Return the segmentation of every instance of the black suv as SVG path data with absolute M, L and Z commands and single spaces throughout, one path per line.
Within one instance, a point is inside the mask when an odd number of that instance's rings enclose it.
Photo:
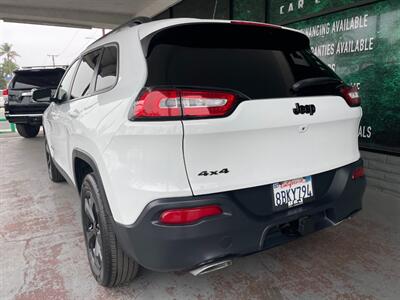
M 32 99 L 32 90 L 40 88 L 51 88 L 55 92 L 67 66 L 62 66 L 58 67 L 30 67 L 24 68 L 14 71 L 14 75 L 8 86 L 8 90 L 4 93 L 9 95 L 7 100 L 7 97 L 4 104 L 5 112 L 5 116 L 9 122 L 16 123 L 16 127 L 19 134 L 26 138 L 31 138 L 37 136 L 42 122 L 42 114 L 50 103 L 37 102 Z

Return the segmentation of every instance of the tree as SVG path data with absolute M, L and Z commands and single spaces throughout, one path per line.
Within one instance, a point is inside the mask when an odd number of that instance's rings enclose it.
M 5 79 L 5 75 L 3 70 L 3 66 L 0 62 L 0 90 L 4 90 L 3 89 L 7 88 L 7 83 Z
M 12 44 L 7 43 L 3 43 L 0 47 L 0 55 L 3 59 L 2 63 L 0 65 L 0 89 L 4 89 L 6 85 L 6 82 L 5 77 L 12 74 L 14 70 L 18 68 L 18 66 L 16 63 L 16 57 L 18 57 L 19 56 L 17 52 L 12 49 Z
M 3 43 L 0 47 L 0 57 L 4 56 L 3 61 L 8 60 L 6 61 L 11 61 L 15 62 L 16 57 L 20 56 L 19 55 L 16 51 L 12 50 L 12 44 L 7 43 Z
M 1 68 L 3 72 L 3 76 L 10 75 L 12 74 L 14 70 L 18 68 L 18 65 L 13 61 L 4 59 Z

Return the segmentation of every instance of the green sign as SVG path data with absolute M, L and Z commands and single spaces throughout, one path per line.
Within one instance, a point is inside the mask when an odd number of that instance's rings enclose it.
M 278 24 L 287 23 L 295 21 L 309 17 L 314 15 L 323 13 L 327 13 L 348 7 L 363 3 L 371 2 L 375 0 L 270 0 L 269 18 L 269 22 Z
M 310 37 L 312 51 L 333 69 L 349 84 L 359 87 L 362 99 L 363 115 L 359 132 L 360 143 L 362 147 L 379 150 L 400 153 L 400 1 L 393 1 L 387 0 L 368 5 L 350 9 L 336 13 L 295 23 L 290 26 L 301 30 Z
M 248 20 L 252 21 L 265 22 L 265 16 L 266 8 L 265 10 L 266 0 L 231 0 L 232 5 L 233 19 L 240 20 Z

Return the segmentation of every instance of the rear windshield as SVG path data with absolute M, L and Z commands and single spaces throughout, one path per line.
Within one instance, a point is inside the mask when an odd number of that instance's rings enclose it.
M 147 86 L 174 86 L 203 87 L 234 90 L 242 93 L 248 97 L 254 99 L 287 97 L 294 96 L 291 88 L 294 83 L 304 79 L 319 77 L 328 77 L 338 79 L 337 75 L 311 52 L 308 39 L 303 35 L 293 31 L 274 28 L 231 24 L 196 24 L 172 27 L 155 34 L 148 44 L 147 54 L 148 74 Z M 319 88 L 314 91 L 315 95 L 324 93 L 324 89 Z
M 60 69 L 58 70 L 44 70 L 34 71 L 36 70 L 28 71 L 24 71 L 16 72 L 13 81 L 11 88 L 16 89 L 29 89 L 41 87 L 52 87 L 56 88 L 58 85 L 64 73 L 64 70 Z

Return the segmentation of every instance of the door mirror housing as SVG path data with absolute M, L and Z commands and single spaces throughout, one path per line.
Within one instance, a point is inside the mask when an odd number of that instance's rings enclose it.
M 50 88 L 38 88 L 40 89 L 33 90 L 32 93 L 32 99 L 37 102 L 51 102 L 55 100 L 52 96 L 52 89 Z

